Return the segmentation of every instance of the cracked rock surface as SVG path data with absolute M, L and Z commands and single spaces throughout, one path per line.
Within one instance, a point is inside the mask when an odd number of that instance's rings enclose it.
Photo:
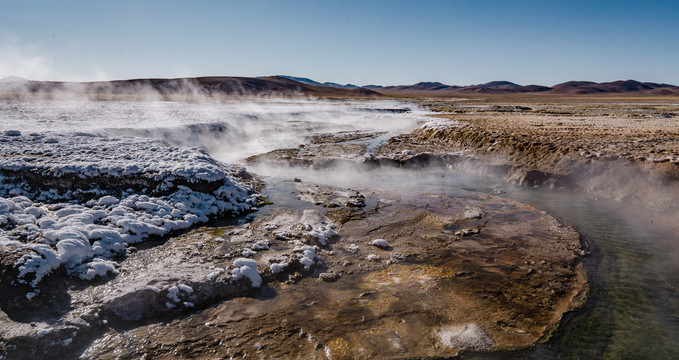
M 227 299 L 185 317 L 171 318 L 129 329 L 111 328 L 85 350 L 82 358 L 164 358 L 169 354 L 180 357 L 243 357 L 288 358 L 307 357 L 354 358 L 436 356 L 452 356 L 463 350 L 513 349 L 531 345 L 550 331 L 564 312 L 582 301 L 585 280 L 580 261 L 583 249 L 577 232 L 547 214 L 529 206 L 496 197 L 461 191 L 451 196 L 423 193 L 397 196 L 379 191 L 366 193 L 364 207 L 350 209 L 363 215 L 332 223 L 326 215 L 339 209 L 325 207 L 309 197 L 303 208 L 278 210 L 249 224 L 197 231 L 188 237 L 220 239 L 217 247 L 205 245 L 199 251 L 228 258 L 242 255 L 241 250 L 265 244 L 267 248 L 251 254 L 263 279 L 260 291 L 250 296 Z M 330 198 L 342 198 L 345 190 L 309 185 L 298 183 L 298 194 L 321 193 Z M 477 233 L 461 236 L 454 234 L 461 228 L 477 228 Z M 389 247 L 384 249 L 372 245 L 375 239 L 388 240 Z

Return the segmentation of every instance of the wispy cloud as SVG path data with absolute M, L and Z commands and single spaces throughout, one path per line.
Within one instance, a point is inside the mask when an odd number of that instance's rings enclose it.
M 20 45 L 13 42 L 8 43 L 4 42 L 0 44 L 0 52 L 3 56 L 0 56 L 0 76 L 17 76 L 30 79 L 45 80 L 49 78 L 52 72 L 50 66 L 48 57 L 41 53 L 37 47 L 29 45 Z M 16 37 L 2 35 L 3 39 L 12 39 Z
M 0 76 L 14 76 L 26 78 L 32 80 L 45 80 L 91 81 L 108 80 L 111 78 L 105 70 L 95 64 L 91 64 L 89 68 L 83 68 L 81 73 L 76 74 L 60 71 L 55 65 L 52 60 L 53 56 L 43 47 L 39 44 L 24 42 L 21 37 L 9 31 L 0 29 L 0 72 Z

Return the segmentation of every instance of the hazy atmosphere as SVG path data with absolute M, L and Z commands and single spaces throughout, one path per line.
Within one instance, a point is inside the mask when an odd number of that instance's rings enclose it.
M 153 77 L 290 75 L 307 77 L 322 82 L 388 85 L 410 84 L 422 81 L 438 81 L 453 85 L 470 85 L 496 80 L 507 80 L 524 85 L 537 84 L 549 86 L 569 80 L 608 81 L 631 79 L 679 84 L 676 62 L 679 57 L 679 1 L 662 1 L 363 1 L 116 1 L 22 1 L 2 0 L 0 6 L 0 76 L 17 76 L 35 80 L 85 81 Z
M 679 1 L 664 1 L 6 1 L 0 0 L 0 360 L 189 359 L 459 359 L 464 360 L 679 359 Z

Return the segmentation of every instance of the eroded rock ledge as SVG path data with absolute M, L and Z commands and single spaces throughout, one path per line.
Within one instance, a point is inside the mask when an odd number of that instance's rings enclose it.
M 249 158 L 248 162 L 325 169 L 367 169 L 378 167 L 424 168 L 434 166 L 444 166 L 501 177 L 512 183 L 527 186 L 542 186 L 583 192 L 595 197 L 626 201 L 646 205 L 650 211 L 669 212 L 679 192 L 679 134 L 675 125 L 679 110 L 676 105 L 659 103 L 646 105 L 609 103 L 524 104 L 491 106 L 483 102 L 479 104 L 441 100 L 425 104 L 439 113 L 415 131 L 390 138 L 375 149 L 369 141 L 375 134 L 363 133 L 363 141 L 357 134 L 348 142 L 342 142 L 343 137 L 330 134 L 317 141 L 299 148 L 279 150 Z
M 258 181 L 243 169 L 217 162 L 200 149 L 176 148 L 160 140 L 133 138 L 108 138 L 84 134 L 31 133 L 25 135 L 18 131 L 8 131 L 0 136 L 0 295 L 1 322 L 0 331 L 0 351 L 35 351 L 41 356 L 41 351 L 64 342 L 66 346 L 77 339 L 76 333 L 96 329 L 99 313 L 111 310 L 106 307 L 91 310 L 75 301 L 69 290 L 110 280 L 120 274 L 121 264 L 139 245 L 181 232 L 218 216 L 231 217 L 256 209 Z M 147 297 L 154 296 L 150 291 L 131 296 Z
M 199 230 L 182 237 L 184 243 L 202 243 L 204 247 L 190 246 L 208 267 L 229 259 L 246 255 L 256 262 L 262 280 L 260 292 L 251 297 L 240 297 L 224 301 L 189 316 L 140 326 L 132 329 L 109 330 L 85 351 L 83 358 L 162 358 L 170 354 L 181 357 L 257 357 L 292 358 L 327 357 L 340 359 L 386 357 L 452 356 L 463 350 L 483 350 L 512 349 L 529 346 L 550 333 L 565 311 L 580 304 L 584 300 L 585 280 L 580 259 L 585 251 L 576 232 L 547 214 L 529 206 L 491 196 L 459 191 L 447 195 L 419 193 L 398 196 L 379 192 L 348 191 L 297 182 L 295 195 L 309 204 L 302 209 L 278 211 L 241 226 Z M 362 199 L 366 204 L 352 203 L 351 199 Z

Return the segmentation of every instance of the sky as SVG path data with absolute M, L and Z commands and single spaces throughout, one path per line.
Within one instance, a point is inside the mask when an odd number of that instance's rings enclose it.
M 432 81 L 453 85 L 470 85 L 505 79 L 522 85 L 537 84 L 549 86 L 569 80 L 610 81 L 631 79 L 679 85 L 679 0 L 656 1 L 496 0 L 403 1 L 397 0 L 328 1 L 264 0 L 166 1 L 28 0 L 0 0 L 0 76 L 17 76 L 37 80 L 86 81 L 157 77 L 289 75 L 339 83 L 393 85 Z

